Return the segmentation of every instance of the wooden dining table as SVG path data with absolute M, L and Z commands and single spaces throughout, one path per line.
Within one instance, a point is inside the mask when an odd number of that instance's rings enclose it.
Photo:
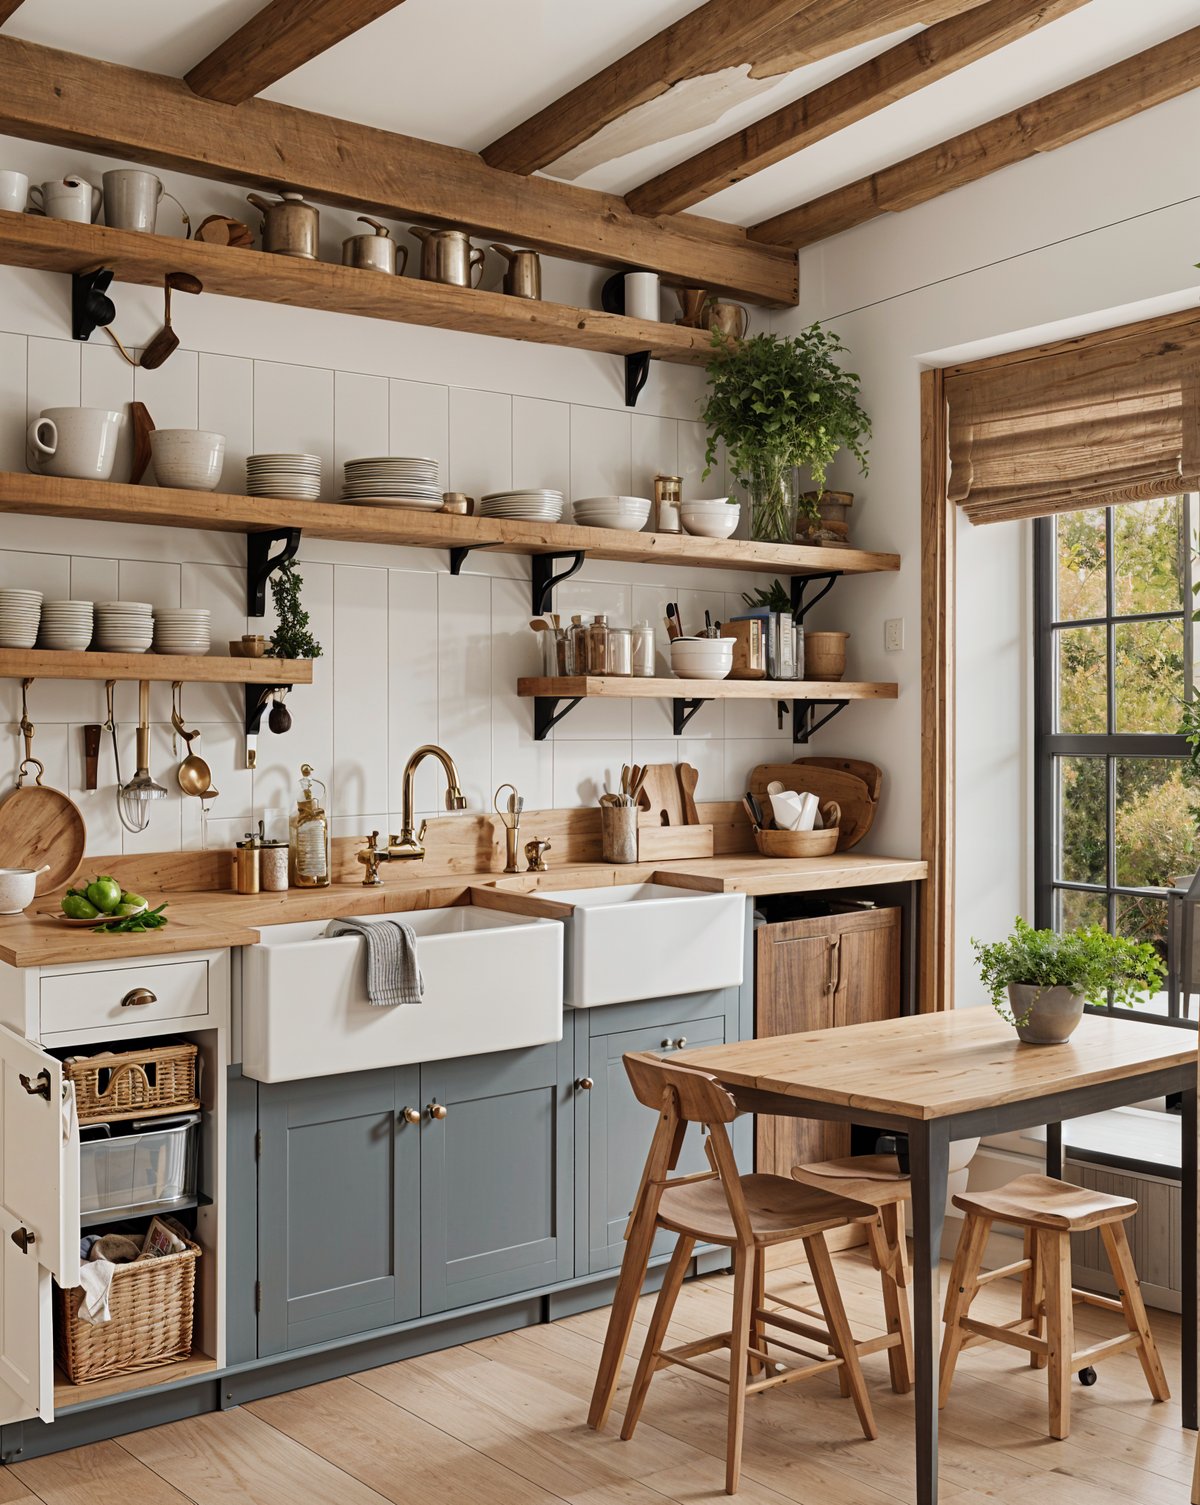
M 1029 1047 L 987 1006 L 953 1011 L 747 1041 L 672 1054 L 671 1062 L 703 1069 L 723 1084 L 745 1112 L 854 1123 L 907 1134 L 912 1178 L 916 1484 L 916 1505 L 936 1505 L 938 1494 L 937 1366 L 940 1347 L 939 1279 L 950 1142 L 1045 1125 L 1047 1174 L 1062 1175 L 1062 1122 L 1168 1094 L 1182 1094 L 1181 1268 L 1182 1272 L 1182 1410 L 1184 1427 L 1197 1426 L 1197 1036 L 1189 1029 L 1087 1014 L 1067 1044 Z M 654 1229 L 643 1227 L 646 1203 L 638 1204 L 626 1234 L 628 1240 L 589 1414 L 589 1426 L 602 1427 L 614 1398 Z

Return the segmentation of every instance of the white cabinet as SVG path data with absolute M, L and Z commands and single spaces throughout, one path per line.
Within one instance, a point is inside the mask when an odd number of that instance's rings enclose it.
M 148 958 L 146 964 L 36 969 L 0 968 L 0 1275 L 0 1424 L 54 1416 L 52 1278 L 65 1287 L 78 1286 L 80 1230 L 80 1137 L 78 1125 L 63 1109 L 61 1055 L 78 1045 L 81 1054 L 128 1039 L 183 1035 L 198 1044 L 205 1118 L 201 1152 L 211 1204 L 198 1210 L 196 1236 L 205 1253 L 198 1266 L 196 1347 L 216 1365 L 223 1360 L 223 1186 L 225 1170 L 224 1108 L 231 970 L 227 951 L 175 958 Z M 132 1378 L 130 1389 L 171 1377 L 169 1366 Z M 121 1003 L 138 988 L 153 995 L 153 1001 Z M 70 1399 L 87 1399 L 85 1384 Z

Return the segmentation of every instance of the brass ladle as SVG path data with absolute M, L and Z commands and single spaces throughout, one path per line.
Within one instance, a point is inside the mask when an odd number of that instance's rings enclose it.
M 200 735 L 198 730 L 190 732 L 186 730 L 182 719 L 179 701 L 181 682 L 175 682 L 172 688 L 173 695 L 172 726 L 187 745 L 188 751 L 177 771 L 177 782 L 183 794 L 207 800 L 218 797 L 219 791 L 212 787 L 211 769 L 205 760 L 191 750 L 192 741 Z

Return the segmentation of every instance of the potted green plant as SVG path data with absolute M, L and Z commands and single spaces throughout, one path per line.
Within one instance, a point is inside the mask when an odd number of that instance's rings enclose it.
M 752 536 L 763 541 L 794 542 L 796 509 L 796 467 L 807 467 L 820 493 L 830 464 L 842 449 L 850 451 L 866 474 L 870 420 L 860 404 L 860 378 L 840 365 L 837 359 L 847 349 L 836 336 L 815 323 L 795 337 L 764 333 L 740 340 L 713 334 L 714 353 L 707 367 L 708 392 L 702 416 L 708 428 L 705 476 L 711 471 L 723 442 L 732 472 L 750 495 Z M 805 501 L 805 509 L 815 511 L 816 504 Z
M 321 646 L 309 629 L 309 615 L 303 606 L 301 596 L 303 579 L 292 560 L 287 560 L 279 566 L 271 576 L 270 586 L 278 622 L 270 640 L 269 656 L 285 659 L 317 659 L 323 654 Z
M 1131 1007 L 1142 991 L 1154 991 L 1163 982 L 1163 966 L 1153 946 L 1110 934 L 1097 924 L 1064 932 L 1035 928 L 1019 917 L 1009 938 L 989 944 L 971 939 L 981 979 L 997 1012 L 1015 1027 L 1021 1042 L 1038 1045 L 1064 1043 L 1076 1028 L 1086 1004 L 1103 1005 L 1109 1001 Z

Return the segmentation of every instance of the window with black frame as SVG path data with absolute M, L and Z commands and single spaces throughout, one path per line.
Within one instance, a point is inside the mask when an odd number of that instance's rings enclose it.
M 1035 522 L 1036 923 L 1060 929 L 1097 922 L 1115 933 L 1151 942 L 1167 962 L 1169 931 L 1179 929 L 1181 899 L 1167 897 L 1172 878 L 1196 872 L 1199 789 L 1187 780 L 1187 744 L 1179 730 L 1181 705 L 1192 684 L 1194 495 L 1185 495 L 1058 514 Z M 1180 1023 L 1186 1010 L 1170 987 L 1137 1010 L 1113 1010 L 1120 1017 L 1150 1017 Z

